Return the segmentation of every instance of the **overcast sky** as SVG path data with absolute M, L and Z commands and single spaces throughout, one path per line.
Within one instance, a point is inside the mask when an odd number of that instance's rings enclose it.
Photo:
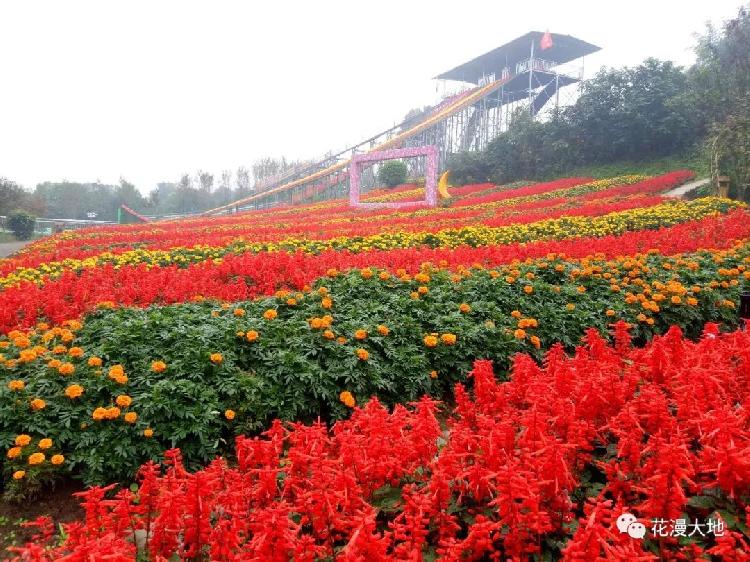
M 235 169 L 265 155 L 310 159 L 361 140 L 400 121 L 410 108 L 436 102 L 436 84 L 430 78 L 533 29 L 573 35 L 603 48 L 585 59 L 587 76 L 602 66 L 634 65 L 650 55 L 688 65 L 692 60 L 693 33 L 702 31 L 706 21 L 720 22 L 735 14 L 742 0 L 682 1 L 677 0 L 581 1 L 398 1 L 380 0 L 367 4 L 354 1 L 151 1 L 0 0 L 0 174 L 30 187 L 45 180 L 117 182 L 122 175 L 146 193 L 159 181 L 176 181 L 182 173 L 205 169 L 218 176 L 223 168 Z

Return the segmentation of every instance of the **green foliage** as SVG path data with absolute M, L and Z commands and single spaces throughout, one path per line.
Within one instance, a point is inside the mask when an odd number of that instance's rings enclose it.
M 28 240 L 32 238 L 35 226 L 36 218 L 28 212 L 21 210 L 15 210 L 8 217 L 7 223 L 8 227 L 18 240 Z
M 381 165 L 378 171 L 378 181 L 388 187 L 394 187 L 404 183 L 407 177 L 408 170 L 406 163 L 400 160 L 389 160 Z

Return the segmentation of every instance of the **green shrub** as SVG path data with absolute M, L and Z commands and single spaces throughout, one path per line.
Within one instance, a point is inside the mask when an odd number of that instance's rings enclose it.
M 378 172 L 378 180 L 387 187 L 394 187 L 405 182 L 408 172 L 406 164 L 400 160 L 390 160 L 381 166 Z
M 28 212 L 21 210 L 16 210 L 11 213 L 8 218 L 8 226 L 18 240 L 28 240 L 32 237 L 34 230 L 36 218 Z

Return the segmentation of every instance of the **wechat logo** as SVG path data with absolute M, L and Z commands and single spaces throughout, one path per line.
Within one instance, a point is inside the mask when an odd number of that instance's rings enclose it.
M 644 524 L 637 521 L 637 518 L 633 515 L 626 512 L 619 516 L 616 522 L 617 527 L 620 533 L 627 533 L 631 538 L 638 539 L 642 539 L 646 533 L 646 528 Z

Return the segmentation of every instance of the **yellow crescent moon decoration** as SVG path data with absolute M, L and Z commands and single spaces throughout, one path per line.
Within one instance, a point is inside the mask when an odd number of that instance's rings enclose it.
M 448 178 L 450 171 L 446 171 L 440 176 L 438 184 L 438 193 L 441 199 L 448 199 L 452 196 L 448 192 Z

